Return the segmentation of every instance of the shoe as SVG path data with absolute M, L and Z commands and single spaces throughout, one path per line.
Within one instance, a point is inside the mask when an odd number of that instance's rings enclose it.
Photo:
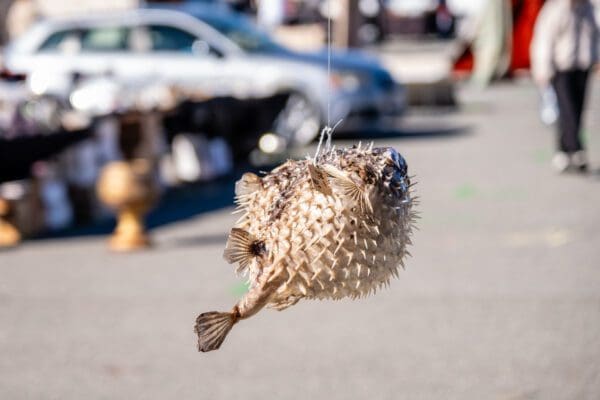
M 576 152 L 571 154 L 570 161 L 571 164 L 577 171 L 582 172 L 587 172 L 588 168 L 586 153 L 582 150 Z
M 557 172 L 562 173 L 566 171 L 570 166 L 571 162 L 570 158 L 568 154 L 563 152 L 557 152 L 553 157 L 551 163 L 553 167 Z

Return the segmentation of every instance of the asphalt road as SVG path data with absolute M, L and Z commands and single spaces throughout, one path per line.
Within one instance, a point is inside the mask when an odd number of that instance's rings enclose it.
M 103 236 L 81 236 L 32 241 L 15 250 L 0 253 L 0 399 L 434 399 L 599 399 L 600 395 L 600 174 L 594 173 L 587 177 L 555 175 L 549 166 L 553 142 L 551 133 L 537 120 L 537 95 L 530 82 L 502 83 L 485 92 L 461 89 L 462 108 L 455 112 L 434 112 L 408 116 L 397 135 L 380 135 L 375 144 L 396 146 L 406 157 L 412 174 L 417 176 L 422 216 L 407 268 L 389 289 L 362 301 L 303 302 L 283 312 L 266 310 L 236 326 L 219 352 L 197 354 L 193 326 L 198 312 L 230 309 L 245 288 L 221 256 L 228 230 L 236 218 L 227 206 L 154 229 L 155 250 L 127 255 L 109 254 Z M 600 84 L 596 84 L 589 103 L 586 130 L 593 167 L 600 167 Z M 185 201 L 203 201 L 190 195 Z

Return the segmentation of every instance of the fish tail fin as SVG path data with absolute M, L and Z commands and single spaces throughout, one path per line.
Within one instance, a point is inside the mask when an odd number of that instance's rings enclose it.
M 209 312 L 199 315 L 196 320 L 195 331 L 198 336 L 198 350 L 202 352 L 206 352 L 219 349 L 225 338 L 235 323 L 239 320 L 240 315 L 236 306 L 231 312 Z

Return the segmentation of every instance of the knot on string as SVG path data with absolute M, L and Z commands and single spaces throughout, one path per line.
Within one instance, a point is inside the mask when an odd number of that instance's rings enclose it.
M 330 127 L 328 123 L 321 131 L 319 141 L 314 158 L 313 159 L 313 163 L 315 164 L 317 163 L 317 159 L 321 152 L 321 148 L 323 143 L 324 138 L 327 137 L 325 144 L 325 152 L 331 151 L 331 141 L 332 135 L 334 131 L 343 120 L 344 119 L 340 119 L 333 127 Z

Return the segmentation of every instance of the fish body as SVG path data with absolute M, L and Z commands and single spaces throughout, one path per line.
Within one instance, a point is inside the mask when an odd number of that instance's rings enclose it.
M 230 263 L 238 263 L 237 272 L 247 276 L 250 283 L 250 290 L 229 313 L 206 313 L 199 316 L 196 325 L 200 351 L 210 351 L 218 348 L 233 325 L 241 319 L 248 318 L 265 307 L 282 310 L 304 299 L 334 299 L 363 297 L 388 284 L 392 277 L 397 276 L 399 267 L 403 265 L 410 239 L 414 218 L 412 190 L 405 160 L 392 148 L 364 148 L 356 147 L 332 150 L 313 158 L 286 162 L 262 178 L 250 173 L 244 175 L 236 185 L 236 200 L 242 215 L 231 231 L 224 254 L 225 259 Z

